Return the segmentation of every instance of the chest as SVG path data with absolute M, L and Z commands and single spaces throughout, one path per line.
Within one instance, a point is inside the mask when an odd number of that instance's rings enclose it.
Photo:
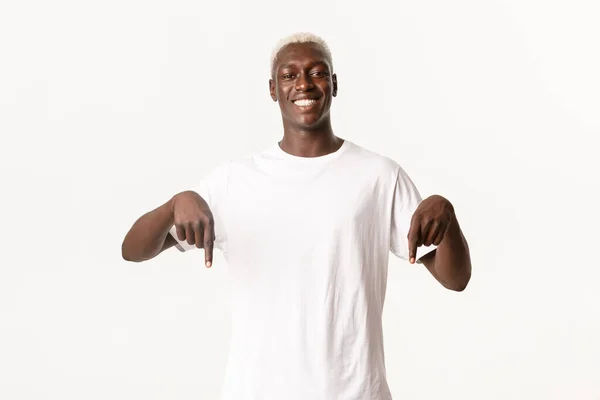
M 334 178 L 325 174 L 309 179 L 285 180 L 259 176 L 247 177 L 243 179 L 233 179 L 230 183 L 227 206 L 227 230 L 230 249 L 243 249 L 244 256 L 266 257 L 270 254 L 290 252 L 315 252 L 321 247 L 349 236 L 364 236 L 367 230 L 377 227 L 384 227 L 389 216 L 387 212 L 391 195 L 377 178 L 359 174 L 346 174 L 340 177 Z

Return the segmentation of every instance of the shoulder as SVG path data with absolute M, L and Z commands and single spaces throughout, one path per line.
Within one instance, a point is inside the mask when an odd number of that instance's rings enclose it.
M 211 171 L 210 174 L 217 175 L 222 177 L 226 177 L 237 171 L 241 169 L 246 168 L 251 165 L 256 163 L 257 159 L 260 159 L 263 155 L 264 151 L 259 152 L 249 153 L 239 155 L 225 159 L 216 164 Z
M 246 167 L 253 164 L 259 162 L 259 160 L 276 158 L 275 145 L 271 144 L 265 146 L 258 150 L 245 151 L 236 155 L 235 157 L 231 157 L 227 162 L 230 169 L 234 169 L 242 167 Z
M 395 160 L 388 156 L 381 154 L 352 142 L 350 142 L 349 150 L 348 152 L 355 162 L 359 163 L 363 167 L 367 167 L 374 173 L 376 173 L 381 176 L 388 176 L 395 181 L 399 173 L 404 172 L 400 164 Z

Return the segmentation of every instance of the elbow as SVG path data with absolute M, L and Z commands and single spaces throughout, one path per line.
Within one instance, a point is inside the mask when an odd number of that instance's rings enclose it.
M 134 257 L 126 253 L 122 252 L 122 257 L 124 261 L 138 263 L 144 261 L 145 259 L 137 257 Z
M 133 248 L 129 245 L 124 241 L 121 248 L 121 255 L 124 260 L 129 262 L 140 263 L 151 259 L 155 257 L 159 252 L 149 253 L 144 249 L 139 249 Z
M 135 260 L 133 258 L 129 253 L 128 254 L 126 250 L 122 245 L 121 253 L 121 257 L 122 255 L 123 260 L 131 262 Z
M 470 265 L 466 272 L 463 276 L 458 277 L 450 282 L 447 282 L 444 286 L 448 289 L 452 291 L 459 292 L 463 292 L 467 287 L 470 281 L 471 277 L 471 270 Z
M 130 262 L 136 262 L 141 261 L 133 255 L 128 247 L 126 243 L 126 241 L 124 241 L 121 247 L 121 255 L 123 259 L 124 260 Z
M 446 288 L 452 291 L 459 292 L 463 292 L 466 288 L 468 285 L 468 281 L 466 281 L 466 282 L 458 284 L 447 285 Z

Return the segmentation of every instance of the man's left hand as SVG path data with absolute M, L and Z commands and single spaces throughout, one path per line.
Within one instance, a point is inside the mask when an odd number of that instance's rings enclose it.
M 416 263 L 416 252 L 418 247 L 423 246 L 438 245 L 442 242 L 451 223 L 455 216 L 453 205 L 448 200 L 438 195 L 434 195 L 427 198 L 420 203 L 413 215 L 408 235 L 409 255 L 409 259 L 410 263 Z

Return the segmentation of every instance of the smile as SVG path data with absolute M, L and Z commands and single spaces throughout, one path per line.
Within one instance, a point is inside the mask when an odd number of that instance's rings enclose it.
M 297 106 L 302 107 L 308 107 L 313 105 L 317 103 L 318 100 L 314 99 L 299 99 L 301 100 L 296 100 L 292 102 Z

